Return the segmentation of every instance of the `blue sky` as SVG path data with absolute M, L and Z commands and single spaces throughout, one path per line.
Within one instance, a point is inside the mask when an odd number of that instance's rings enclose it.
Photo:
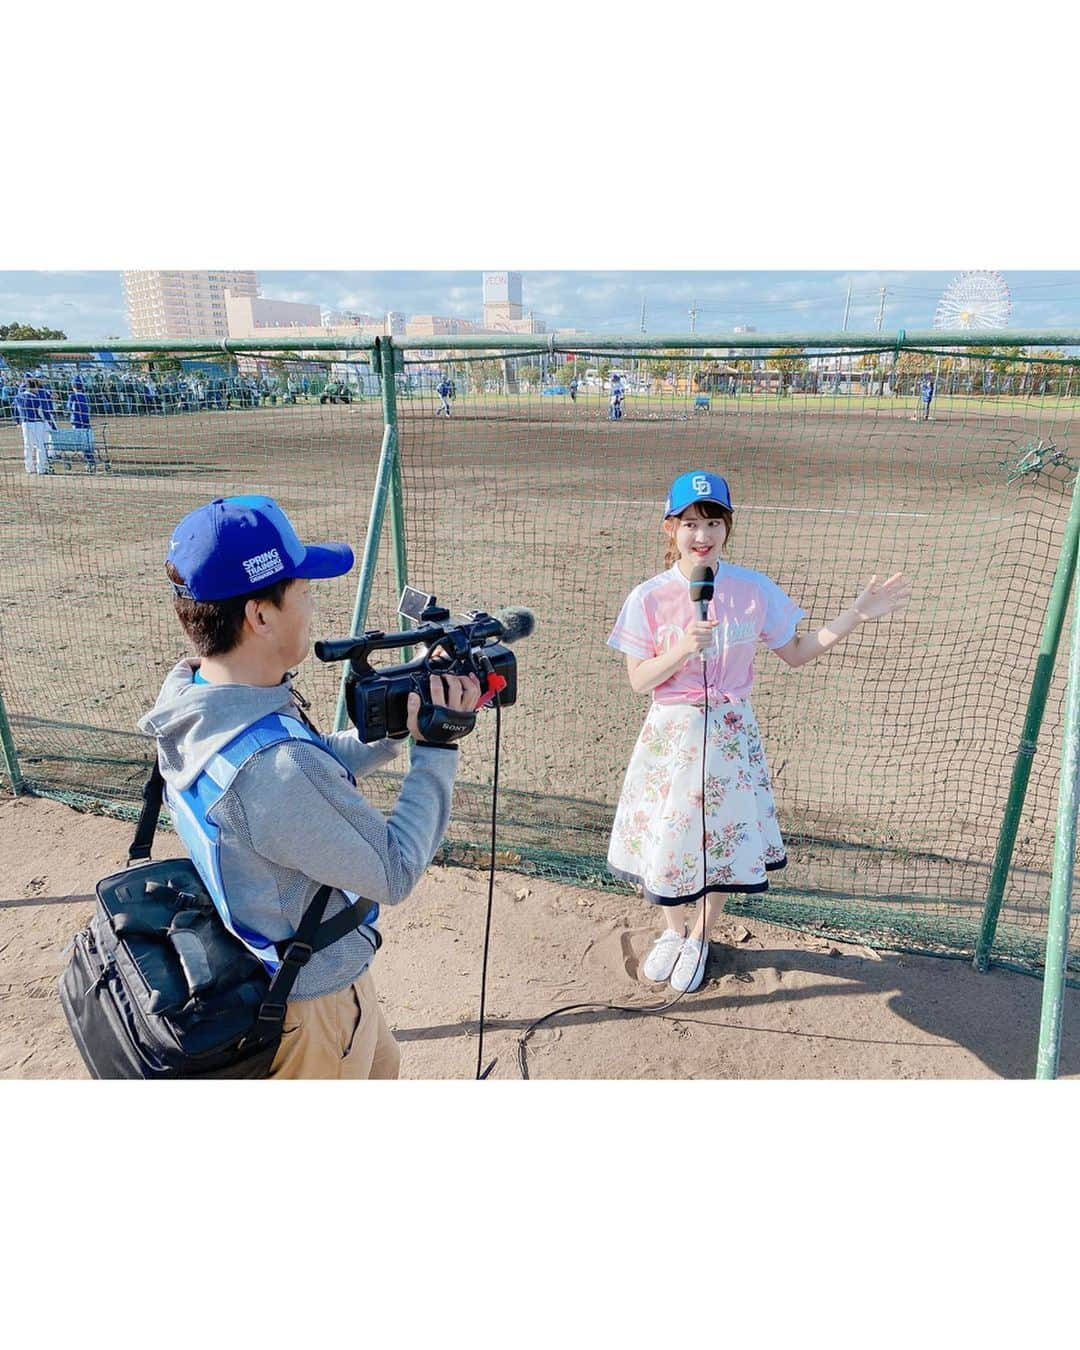
M 643 299 L 647 333 L 688 333 L 694 306 L 697 333 L 727 333 L 737 325 L 753 325 L 760 333 L 839 332 L 849 285 L 852 293 L 847 330 L 868 333 L 876 328 L 883 287 L 885 291 L 884 330 L 931 328 L 939 299 L 963 269 L 948 270 L 814 271 L 647 271 L 523 270 L 523 302 L 553 329 L 572 328 L 597 333 L 638 333 Z M 481 320 L 482 310 L 480 271 L 360 271 L 259 269 L 261 295 L 381 315 L 390 309 Z M 129 336 L 119 271 L 0 271 L 0 322 L 16 321 L 61 329 L 70 337 L 90 340 Z M 1011 329 L 1080 328 L 1080 271 L 1002 270 L 1012 299 Z M 491 268 L 513 266 L 513 259 L 495 258 Z

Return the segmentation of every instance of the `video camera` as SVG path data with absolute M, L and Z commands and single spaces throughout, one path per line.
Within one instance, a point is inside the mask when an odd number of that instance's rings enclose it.
M 345 683 L 346 707 L 359 737 L 364 742 L 407 736 L 407 709 L 409 693 L 418 692 L 421 702 L 418 724 L 424 739 L 445 744 L 461 738 L 475 729 L 476 713 L 456 711 L 431 703 L 428 680 L 432 674 L 478 675 L 482 687 L 481 707 L 497 699 L 502 708 L 516 702 L 516 659 L 508 645 L 532 633 L 536 619 L 530 610 L 514 605 L 490 615 L 481 611 L 451 617 L 450 611 L 437 605 L 435 597 L 406 586 L 399 603 L 399 613 L 420 626 L 391 634 L 375 629 L 354 637 L 316 641 L 313 651 L 322 662 L 350 661 Z M 373 651 L 419 646 L 422 653 L 411 661 L 379 669 L 372 668 L 368 658 Z

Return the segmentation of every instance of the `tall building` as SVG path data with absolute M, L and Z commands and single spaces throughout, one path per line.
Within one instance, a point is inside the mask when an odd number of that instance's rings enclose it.
M 517 272 L 484 272 L 483 277 L 483 327 L 494 329 L 523 317 L 522 304 L 522 274 Z
M 224 295 L 258 297 L 257 274 L 253 271 L 159 271 L 142 270 L 122 272 L 122 281 L 129 326 L 133 339 L 225 338 L 229 336 L 228 316 Z
M 522 300 L 522 274 L 518 272 L 484 272 L 483 277 L 483 329 L 488 332 L 529 333 L 542 333 L 546 331 L 544 323 L 534 317 L 533 313 L 524 314 Z

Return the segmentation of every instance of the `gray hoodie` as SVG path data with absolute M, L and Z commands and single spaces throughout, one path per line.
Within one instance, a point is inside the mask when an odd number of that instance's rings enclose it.
M 275 942 L 293 936 L 308 903 L 322 884 L 352 891 L 383 906 L 399 903 L 409 894 L 436 853 L 449 819 L 458 752 L 416 745 L 396 805 L 387 817 L 370 805 L 331 756 L 309 741 L 294 739 L 258 751 L 245 765 L 209 815 L 220 830 L 220 866 L 231 913 L 240 922 Z M 276 687 L 195 683 L 198 657 L 181 660 L 167 676 L 153 709 L 138 722 L 139 730 L 157 739 L 159 765 L 167 785 L 189 787 L 211 757 L 245 728 L 272 712 L 298 716 L 288 676 Z M 294 984 L 291 1000 L 311 999 L 344 988 L 370 965 L 376 949 L 362 928 L 312 956 Z M 384 741 L 367 746 L 351 730 L 322 737 L 357 778 L 394 760 L 404 742 Z M 324 916 L 329 919 L 349 903 L 337 890 L 330 898 Z

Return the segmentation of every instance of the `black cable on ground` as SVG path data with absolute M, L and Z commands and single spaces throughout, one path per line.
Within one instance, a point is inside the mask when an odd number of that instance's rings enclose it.
M 587 1010 L 606 1010 L 648 1016 L 664 1016 L 690 991 L 684 990 L 677 993 L 674 999 L 660 1005 L 618 1005 L 607 1003 L 588 1003 L 560 1006 L 531 1023 L 518 1039 L 518 1064 L 522 1078 L 528 1080 L 526 1049 L 527 1041 L 536 1029 L 551 1018 L 559 1014 Z M 705 664 L 703 660 L 703 675 L 705 696 L 701 764 L 701 800 L 703 883 L 701 898 L 703 911 L 707 911 L 707 866 L 705 794 L 709 704 L 708 699 L 708 683 Z M 706 912 L 703 912 L 702 949 L 699 959 L 708 964 L 708 944 L 705 923 Z M 494 860 L 494 836 L 491 854 Z
M 476 1074 L 476 1081 L 487 1079 L 497 1060 L 493 1060 L 482 1072 L 486 990 L 486 981 L 493 903 L 495 871 L 497 810 L 501 732 L 501 699 L 497 692 L 493 700 L 496 716 L 496 726 L 492 794 L 491 839 L 489 869 L 489 885 L 482 960 L 482 974 L 479 1015 L 479 1031 Z

